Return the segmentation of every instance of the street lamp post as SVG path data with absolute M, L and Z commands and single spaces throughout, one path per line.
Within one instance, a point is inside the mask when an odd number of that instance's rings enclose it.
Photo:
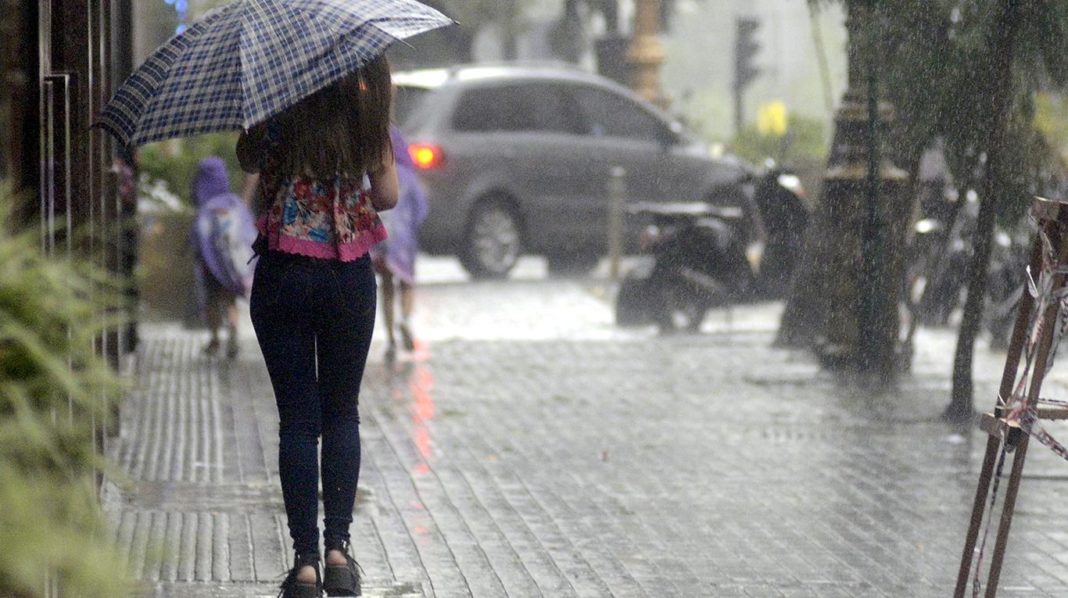
M 893 116 L 893 106 L 878 97 L 875 56 L 878 13 L 870 0 L 852 0 L 847 4 L 849 39 L 849 86 L 835 119 L 835 134 L 816 217 L 779 333 L 780 345 L 813 345 L 825 365 L 846 366 L 871 375 L 873 380 L 892 380 L 897 361 L 899 323 L 897 309 L 901 294 L 904 263 L 903 248 L 911 205 L 906 194 L 907 173 L 893 165 L 890 154 L 880 149 Z
M 632 69 L 632 88 L 643 98 L 655 104 L 662 106 L 666 103 L 660 89 L 659 70 L 665 59 L 665 53 L 659 37 L 660 28 L 661 0 L 635 0 L 635 25 L 633 38 L 627 52 L 627 57 Z

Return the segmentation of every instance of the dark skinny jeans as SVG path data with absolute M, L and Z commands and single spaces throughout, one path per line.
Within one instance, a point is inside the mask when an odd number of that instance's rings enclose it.
M 297 554 L 318 553 L 319 543 L 317 490 L 320 474 L 318 439 L 322 436 L 321 475 L 325 516 L 324 536 L 328 547 L 336 547 L 348 540 L 360 467 L 358 396 L 373 330 L 375 317 L 376 282 L 368 256 L 346 263 L 270 252 L 262 256 L 257 264 L 250 303 L 252 320 L 275 393 L 280 420 L 279 472 L 290 532 Z

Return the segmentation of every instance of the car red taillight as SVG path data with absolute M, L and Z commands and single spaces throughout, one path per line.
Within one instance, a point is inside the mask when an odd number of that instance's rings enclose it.
M 409 155 L 417 168 L 421 170 L 427 170 L 435 168 L 441 165 L 444 159 L 444 155 L 440 147 L 436 145 L 427 143 L 411 143 L 408 147 Z

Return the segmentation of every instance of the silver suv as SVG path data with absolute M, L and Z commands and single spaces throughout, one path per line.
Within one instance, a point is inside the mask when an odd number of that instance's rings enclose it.
M 422 248 L 430 253 L 456 255 L 474 277 L 505 277 L 522 253 L 544 254 L 552 271 L 574 271 L 591 268 L 606 251 L 612 172 L 623 173 L 627 203 L 705 201 L 721 205 L 746 204 L 746 167 L 731 157 L 713 158 L 708 147 L 684 131 L 681 125 L 625 88 L 599 76 L 568 67 L 510 66 L 470 66 L 394 73 L 396 120 L 407 139 L 431 208 L 420 234 Z

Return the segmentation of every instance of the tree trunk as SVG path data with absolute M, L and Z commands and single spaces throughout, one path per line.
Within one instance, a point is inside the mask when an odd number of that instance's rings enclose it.
M 1019 0 L 1002 0 L 999 14 L 992 28 L 993 34 L 990 74 L 986 79 L 993 86 L 990 91 L 991 109 L 985 146 L 987 158 L 974 241 L 974 256 L 970 267 L 967 296 L 957 342 L 953 374 L 952 398 L 944 413 L 945 418 L 959 420 L 970 417 L 973 411 L 973 386 L 972 369 L 975 340 L 981 326 L 992 241 L 998 204 L 1001 197 L 1000 171 L 1012 94 L 1012 67 L 1018 31 Z

